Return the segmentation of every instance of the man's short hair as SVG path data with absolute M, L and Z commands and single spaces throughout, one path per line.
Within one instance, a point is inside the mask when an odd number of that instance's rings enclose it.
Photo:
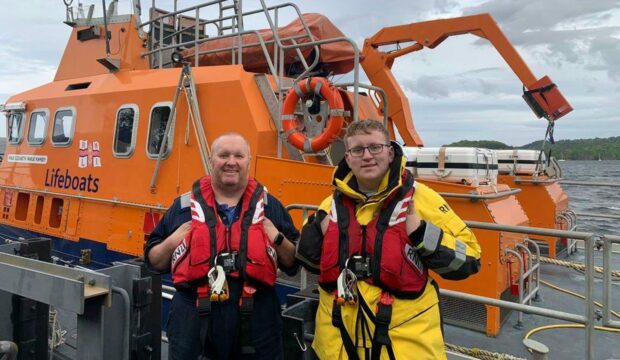
M 230 136 L 242 138 L 245 143 L 247 147 L 247 155 L 251 157 L 251 152 L 249 143 L 245 137 L 240 133 L 232 131 L 229 132 L 227 132 L 220 135 L 215 139 L 213 141 L 211 145 L 211 149 L 212 153 L 216 149 L 217 145 L 221 140 L 224 137 L 228 137 Z
M 365 120 L 358 120 L 360 121 L 350 123 L 346 130 L 344 137 L 344 143 L 346 148 L 348 148 L 348 144 L 347 139 L 352 136 L 360 134 L 369 134 L 373 131 L 377 131 L 381 133 L 385 136 L 386 144 L 390 142 L 389 134 L 382 122 L 374 120 L 367 119 Z

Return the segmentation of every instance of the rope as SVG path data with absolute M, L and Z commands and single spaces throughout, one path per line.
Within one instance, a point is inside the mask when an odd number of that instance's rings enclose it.
M 540 283 L 546 286 L 556 290 L 585 300 L 585 296 L 581 294 L 565 289 L 551 283 L 541 280 L 540 279 Z M 617 312 L 613 310 L 611 310 L 611 314 L 615 316 L 620 319 L 620 313 Z M 603 306 L 602 304 L 596 301 L 592 302 L 597 306 L 602 308 Z
M 552 264 L 566 267 L 575 269 L 581 271 L 585 272 L 585 265 L 582 263 L 559 260 L 541 256 L 538 260 L 542 263 Z M 616 270 L 612 270 L 610 274 L 614 277 L 620 277 L 620 271 Z M 594 268 L 597 273 L 603 273 L 604 271 L 603 267 L 595 266 Z
M 446 343 L 445 346 L 447 350 L 451 351 L 456 352 L 483 360 L 526 360 L 526 359 L 507 354 L 489 351 L 477 348 L 469 348 Z
M 537 327 L 531 330 L 525 335 L 524 340 L 529 338 L 532 335 L 538 332 L 546 330 L 555 329 L 578 328 L 585 328 L 585 324 L 554 324 Z M 553 289 L 585 300 L 585 296 L 581 294 L 562 288 L 558 286 L 542 280 L 540 280 L 540 283 Z M 601 331 L 620 333 L 620 329 L 613 328 L 601 326 L 594 326 L 594 329 Z M 549 263 L 555 263 L 556 261 L 560 262 L 569 263 L 571 262 L 555 260 L 541 257 L 541 262 L 544 259 L 551 260 L 553 261 Z M 611 313 L 618 318 L 620 318 L 620 313 L 619 313 L 611 309 Z M 601 308 L 603 306 L 598 302 L 594 301 L 592 302 Z M 528 348 L 528 351 L 532 352 L 531 349 Z

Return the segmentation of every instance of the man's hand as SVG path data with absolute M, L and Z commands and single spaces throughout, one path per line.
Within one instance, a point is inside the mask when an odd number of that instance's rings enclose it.
M 187 234 L 190 231 L 191 227 L 191 221 L 188 221 L 179 226 L 171 235 L 171 236 L 176 242 L 175 247 L 179 245 L 182 240 Z
M 149 260 L 154 269 L 161 271 L 166 270 L 170 265 L 172 254 L 189 232 L 191 228 L 191 221 L 188 221 L 179 226 L 179 227 L 162 242 L 154 246 L 148 253 Z
M 409 236 L 412 232 L 414 232 L 419 227 L 421 223 L 420 220 L 417 215 L 415 209 L 415 205 L 413 199 L 412 199 L 409 204 L 408 211 L 407 209 L 406 224 L 406 231 Z
M 272 222 L 266 217 L 264 217 L 263 224 L 263 228 L 267 236 L 272 243 L 273 243 L 279 232 L 278 230 Z

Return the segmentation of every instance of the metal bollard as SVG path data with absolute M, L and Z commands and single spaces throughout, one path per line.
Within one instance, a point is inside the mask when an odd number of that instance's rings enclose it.
M 545 345 L 537 341 L 530 339 L 525 339 L 524 338 L 523 343 L 528 349 L 530 349 L 533 355 L 533 359 L 536 360 L 547 360 L 548 358 L 547 353 L 548 355 L 549 349 L 546 345 Z

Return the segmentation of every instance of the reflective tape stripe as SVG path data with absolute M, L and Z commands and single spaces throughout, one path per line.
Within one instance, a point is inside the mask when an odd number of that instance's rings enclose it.
M 191 192 L 187 192 L 187 193 L 181 195 L 180 198 L 180 206 L 182 209 L 190 206 L 190 198 Z
M 427 256 L 435 252 L 438 246 L 442 236 L 443 232 L 440 228 L 429 222 L 427 222 L 422 242 L 418 245 L 417 249 L 421 251 L 422 256 Z
M 443 274 L 459 270 L 466 260 L 466 247 L 465 243 L 455 238 L 456 241 L 454 254 L 455 256 L 454 258 L 447 267 L 433 269 L 433 271 L 439 274 Z
M 466 247 L 465 243 L 457 239 L 454 240 L 456 241 L 455 248 L 455 256 L 451 263 L 447 267 L 452 270 L 457 270 L 465 263 L 466 259 Z

